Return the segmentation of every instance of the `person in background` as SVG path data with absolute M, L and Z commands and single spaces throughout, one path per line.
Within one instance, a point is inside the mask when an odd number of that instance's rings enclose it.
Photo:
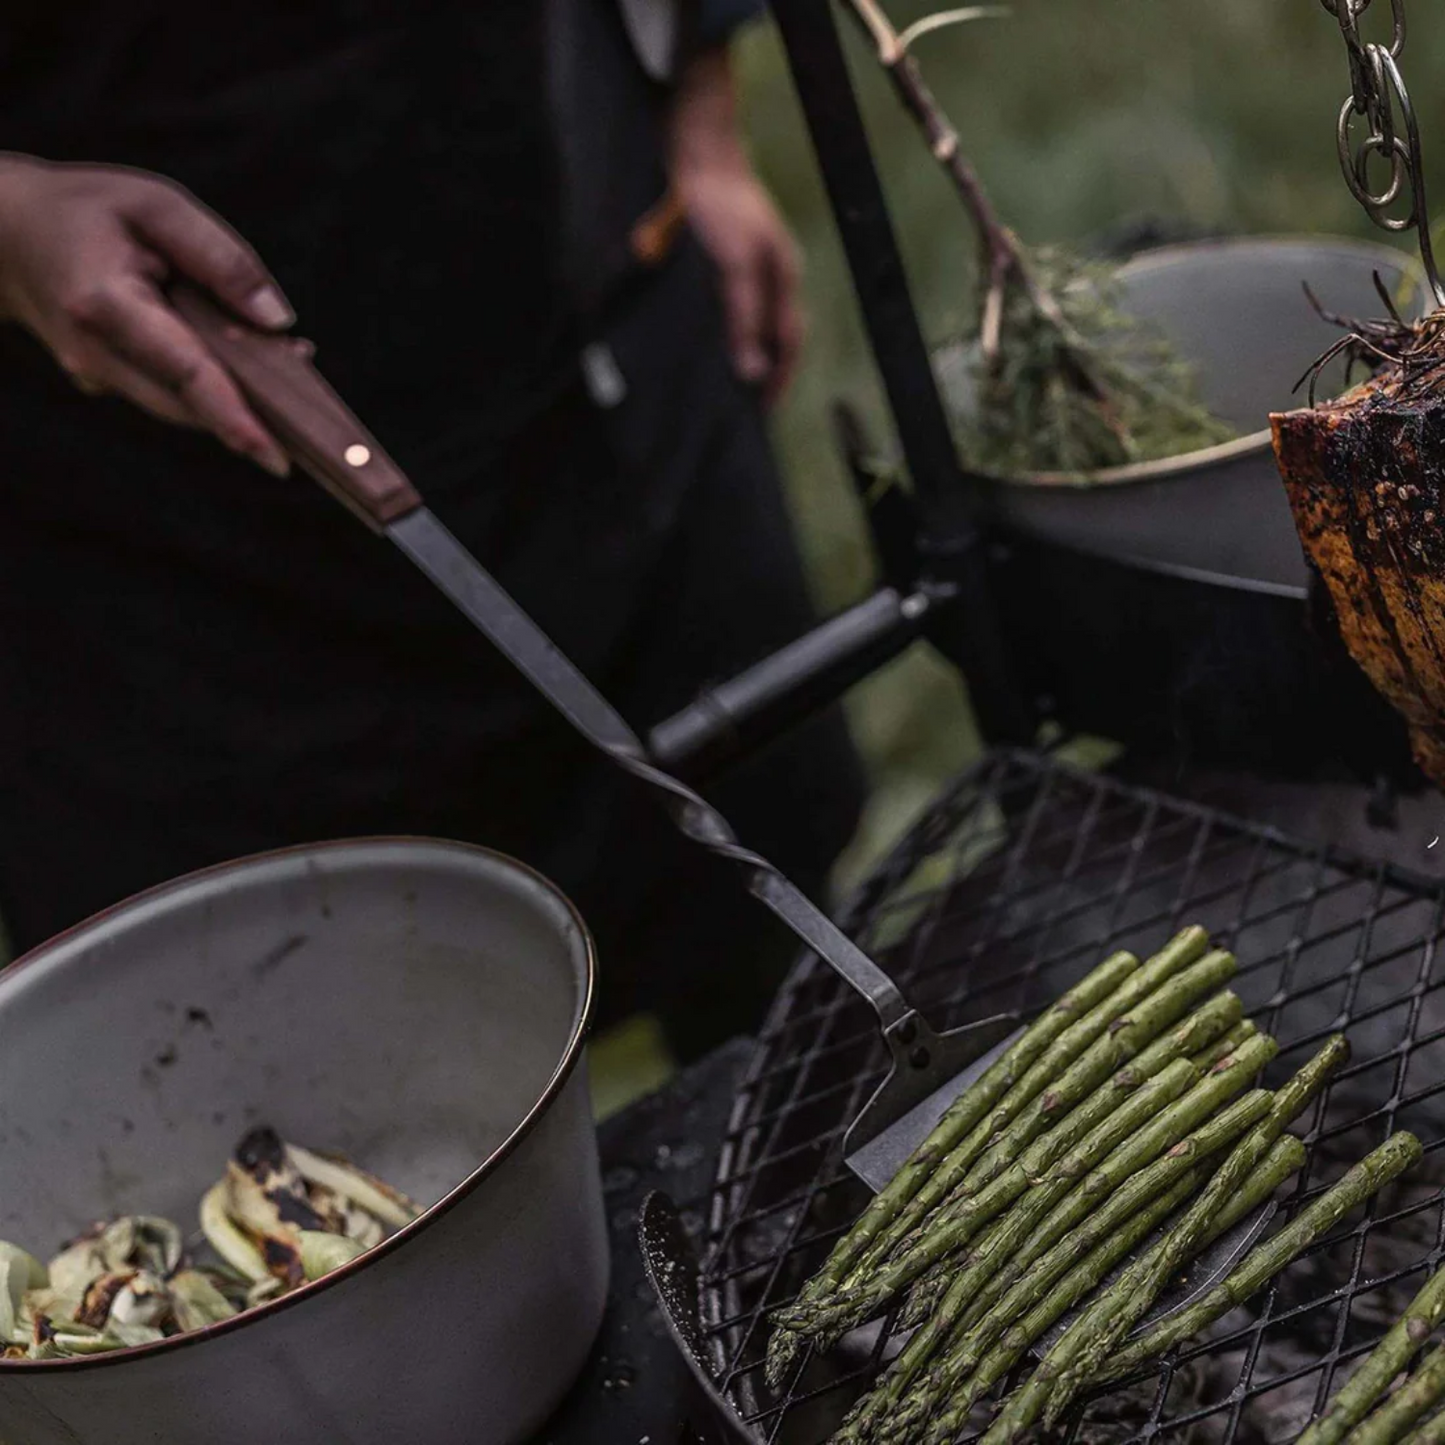
M 638 727 L 646 727 L 814 621 L 766 435 L 762 409 L 785 389 L 801 344 L 796 252 L 739 139 L 727 39 L 751 4 L 654 0 L 255 0 L 245 7 L 12 0 L 0 20 L 0 466 L 0 914 L 22 950 L 135 891 L 203 865 L 283 845 L 382 832 L 470 839 L 525 859 L 570 892 L 600 941 L 604 1018 L 655 1009 L 684 1058 L 756 1021 L 791 945 L 725 869 L 676 836 L 652 801 L 594 759 L 405 561 L 299 476 L 210 353 L 166 301 L 169 281 L 187 276 L 258 327 L 304 333 L 325 375 L 421 487 L 433 508 Z M 829 715 L 731 773 L 710 791 L 744 836 L 818 895 L 861 806 L 860 768 L 839 716 Z

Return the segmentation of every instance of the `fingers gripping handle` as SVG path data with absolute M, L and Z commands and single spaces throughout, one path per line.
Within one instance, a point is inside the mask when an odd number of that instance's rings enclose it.
M 304 344 L 291 336 L 263 333 L 227 314 L 197 288 L 180 282 L 170 292 L 174 307 L 238 381 L 253 408 L 297 462 L 374 530 L 378 532 L 423 505 L 413 486 L 315 369 Z

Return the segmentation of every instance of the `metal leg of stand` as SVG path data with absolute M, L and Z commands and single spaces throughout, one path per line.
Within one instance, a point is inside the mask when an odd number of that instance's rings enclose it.
M 982 730 L 991 741 L 1023 742 L 1032 739 L 1035 722 L 1014 678 L 991 604 L 980 500 L 962 472 L 919 323 L 829 0 L 775 0 L 772 6 L 844 247 L 871 346 L 883 383 L 917 504 L 923 534 L 919 543 L 925 568 L 956 587 L 957 602 L 940 610 L 927 635 L 964 670 Z

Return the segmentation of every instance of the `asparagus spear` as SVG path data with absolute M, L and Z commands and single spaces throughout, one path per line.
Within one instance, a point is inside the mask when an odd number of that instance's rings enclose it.
M 1168 981 L 1126 1015 L 1115 1018 L 1106 1030 L 1046 1092 L 1034 1100 L 989 1152 L 995 1162 L 993 1178 L 975 1195 L 962 1196 L 939 1214 L 899 1256 L 880 1267 L 869 1262 L 882 1256 L 871 1255 L 843 1288 L 819 1298 L 801 1297 L 775 1314 L 775 1324 L 782 1327 L 769 1344 L 771 1367 L 779 1376 L 800 1343 L 783 1332 L 809 1336 L 833 1334 L 867 1318 L 875 1307 L 917 1278 L 931 1263 L 965 1244 L 1027 1186 L 1027 1176 L 1010 1160 L 1055 1119 L 1067 1125 L 1069 1110 L 1164 1029 L 1176 1021 L 1199 996 L 1217 987 L 1236 967 L 1231 955 L 1215 952 Z M 1137 1073 L 1118 1076 L 1103 1093 L 1111 1107 L 1137 1083 Z M 1233 995 L 1226 995 L 1208 1010 L 1215 1024 L 1231 1015 Z M 882 1247 L 903 1220 L 902 1216 L 878 1242 Z M 1065 1148 L 1074 1140 L 1069 1127 L 1060 1137 Z M 1156 1063 L 1171 1051 L 1162 1048 L 1149 1056 Z
M 866 1319 L 895 1294 L 974 1239 L 981 1226 L 995 1219 L 1083 1135 L 1087 1139 L 1086 1162 L 1072 1166 L 1081 1174 L 1126 1135 L 1134 1112 L 1110 1121 L 1123 1096 L 1137 1088 L 1141 1078 L 1166 1067 L 1166 1061 L 1188 1062 L 1178 1056 L 1235 1021 L 1242 1007 L 1234 993 L 1221 992 L 1176 1031 L 1150 1045 L 1077 1108 L 1072 1107 L 1119 1056 L 1128 1058 L 1143 1040 L 1177 1018 L 1191 1002 L 1235 970 L 1233 956 L 1216 951 L 1184 971 L 1114 1025 L 1018 1122 L 1016 1136 L 993 1146 L 1001 1169 L 974 1193 L 962 1190 L 888 1260 L 824 1303 L 820 1315 L 839 1322 L 810 1327 L 801 1322 L 802 1310 L 785 1319 L 788 1326 L 829 1340 Z M 1055 1113 L 1063 1117 L 1021 1157 L 1005 1167 L 1001 1162 L 1019 1149 Z
M 1418 1427 L 1406 1438 L 1405 1445 L 1445 1445 L 1445 1411 L 1442 1411 Z
M 976 1242 L 965 1258 L 946 1258 L 940 1261 L 914 1284 L 899 1320 L 899 1328 L 910 1329 L 922 1323 L 938 1308 L 959 1271 L 993 1248 L 990 1236 Z M 1035 1239 L 1000 1270 L 996 1269 L 984 1290 L 976 1293 L 965 1317 L 959 1324 L 960 1329 L 982 1317 L 1017 1277 L 1048 1246 Z M 1203 1070 L 1217 1066 L 1245 1042 L 1259 1033 L 1252 1021 L 1244 1020 L 1215 1042 L 1191 1056 L 1192 1061 Z M 1181 1028 L 1198 1027 L 1215 1008 L 1238 1002 L 1231 992 L 1218 996 L 1189 1019 Z M 1165 1040 L 1160 1040 L 1137 1059 L 1131 1067 L 1139 1067 L 1152 1050 Z M 1270 1096 L 1262 1092 L 1259 1098 L 1267 1100 Z M 1257 1122 L 1257 1116 L 1251 1116 L 1248 1123 Z M 1222 1142 L 1234 1137 L 1232 1132 Z M 1233 1047 L 1223 1047 L 1232 1041 Z
M 1196 1166 L 1127 1221 L 1117 1232 L 1105 1237 L 1054 1286 L 1048 1289 L 978 1362 L 964 1356 L 939 1375 L 934 1402 L 948 1400 L 946 1411 L 933 1417 L 934 1403 L 930 1401 L 926 1414 L 934 1419 L 928 1445 L 951 1438 L 978 1400 L 1012 1369 L 1024 1352 L 1072 1306 L 1096 1288 L 1109 1272 L 1192 1194 L 1205 1177 L 1204 1167 Z M 1218 1237 L 1260 1206 L 1305 1160 L 1305 1147 L 1291 1135 L 1278 1140 L 1259 1168 L 1228 1203 L 1213 1225 L 1209 1240 Z
M 819 1274 L 804 1288 L 798 1303 L 811 1302 L 832 1294 L 848 1272 L 941 1170 L 952 1169 L 960 1180 L 994 1132 L 1023 1108 L 1119 1014 L 1119 1000 L 1133 997 L 1120 990 L 1140 966 L 1135 955 L 1120 951 L 1109 956 L 1029 1027 L 1021 1038 L 958 1099 L 895 1178 L 871 1202 L 857 1222 L 835 1246 Z M 776 1387 L 804 1341 L 794 1332 L 778 1327 L 768 1344 L 767 1379 Z M 1178 938 L 1164 952 L 1180 966 L 1203 953 L 1208 941 L 1202 930 L 1194 930 L 1181 946 Z M 951 1186 L 943 1182 L 917 1206 L 916 1216 L 921 1218 Z
M 1224 1030 L 1245 1011 L 1237 995 L 1225 989 L 1192 1014 L 1178 1028 L 1155 1041 L 1114 1076 L 1114 1084 L 1130 1088 L 1130 1078 L 1139 1083 L 1150 1078 L 1172 1061 L 1196 1048 L 1192 1061 L 1201 1072 L 1216 1065 L 1233 1051 L 1220 1051 L 1220 1038 L 1237 1035 L 1246 1040 L 1259 1031 L 1253 1026 L 1235 1026 L 1226 1036 Z M 899 1323 L 900 1328 L 909 1329 L 930 1316 L 960 1268 L 971 1261 L 945 1258 L 934 1265 L 914 1283 Z M 1042 1142 L 1023 1157 L 1023 1166 L 1029 1175 L 1042 1175 L 1052 1161 L 1038 1155 Z M 1101 1098 L 1100 1092 L 1094 1092 L 1081 1108 L 1088 1108 Z M 948 1202 L 957 1202 L 968 1187 L 967 1180 Z M 988 1244 L 976 1243 L 969 1249 L 973 1258 Z M 1205 1049 L 1197 1049 L 1201 1040 L 1214 1039 Z M 1078 1110 L 1068 1118 L 1081 1117 Z M 1046 1134 L 1045 1140 L 1053 1140 L 1053 1134 Z
M 965 1253 L 947 1256 L 934 1264 L 912 1284 L 898 1318 L 898 1330 L 903 1331 L 915 1329 L 925 1323 L 940 1306 L 959 1270 L 970 1266 L 992 1250 L 992 1242 L 1010 1217 L 1006 1214 Z
M 970 1264 L 956 1273 L 938 1308 L 914 1336 L 858 1415 L 865 1423 L 892 1408 L 925 1365 L 937 1353 L 981 1293 L 993 1293 L 991 1280 L 1015 1278 L 1024 1254 L 1030 1263 L 1093 1211 L 1095 1205 L 1216 1113 L 1272 1058 L 1278 1046 L 1267 1036 L 1256 1036 L 1200 1081 L 1192 1063 L 1178 1059 L 1153 1082 L 1160 1085 L 1174 1070 L 1185 1070 L 1197 1080 L 1186 1095 L 1165 1107 L 1138 1132 L 1124 1138 L 1086 1179 L 1065 1175 L 1032 1188 L 1005 1217 Z
M 1226 1199 L 1246 1179 L 1284 1127 L 1301 1110 L 1347 1053 L 1343 1039 L 1337 1036 L 1275 1095 L 1269 1114 L 1231 1151 L 1201 1196 L 1164 1239 L 1133 1264 L 1112 1287 L 1094 1301 L 1055 1344 L 1028 1382 L 1014 1395 L 994 1428 L 1014 1432 L 997 1434 L 996 1440 L 1013 1439 L 1046 1414 L 1046 1424 L 1054 1419 L 1089 1378 L 1078 1368 L 1082 1360 L 1096 1356 L 1098 1341 L 1107 1340 L 1109 1350 L 1151 1304 L 1160 1287 L 1198 1247 L 1198 1240 Z
M 1080 1332 L 1061 1369 L 1051 1373 L 1058 1385 L 1051 1393 L 1045 1415 L 1045 1425 L 1052 1427 L 1071 1398 L 1095 1376 L 1120 1339 L 1128 1332 L 1179 1268 L 1198 1251 L 1198 1242 L 1225 1201 L 1244 1180 L 1280 1134 L 1349 1055 L 1348 1044 L 1342 1035 L 1335 1035 L 1277 1095 L 1270 1112 L 1232 1152 L 1203 1193 L 1161 1245 L 1133 1266 L 1112 1300 L 1098 1302 L 1096 1319 Z
M 1192 1060 L 1197 1066 L 1206 1071 L 1220 1060 L 1235 1051 L 1249 1038 L 1255 1036 L 1259 1030 L 1252 1020 L 1244 1019 L 1223 1036 L 1197 1052 L 1192 1056 Z
M 827 1341 L 873 1317 L 930 1265 L 964 1245 L 1030 1187 L 1031 1177 L 1020 1162 L 1014 1164 L 977 1195 L 968 1197 L 896 1259 L 889 1262 L 867 1284 L 816 1303 L 810 1311 L 799 1306 L 785 1318 L 788 1327 Z M 1080 1176 L 1194 1082 L 1198 1073 L 1186 1059 L 1178 1059 L 1142 1088 L 1128 1090 L 1123 1103 L 1105 1114 L 1050 1171 L 1044 1189 L 1067 1191 Z M 1058 1128 L 1072 1137 L 1073 1121 L 1066 1119 Z
M 1418 1160 L 1424 1150 L 1416 1136 L 1403 1131 L 1392 1136 L 1300 1212 L 1292 1222 L 1252 1250 L 1242 1263 L 1219 1285 L 1189 1307 L 1156 1324 L 1117 1355 L 1107 1368 L 1104 1379 L 1117 1379 L 1214 1322 L 1247 1299 L 1319 1237 L 1326 1233 L 1351 1209 L 1370 1197 Z M 1305 1445 L 1306 1435 L 1296 1445 Z
M 1346 1445 L 1393 1445 L 1402 1440 L 1415 1422 L 1445 1400 L 1445 1346 L 1437 1346 L 1403 1385 L 1348 1435 Z
M 1131 1178 L 1073 1231 L 1045 1250 L 1032 1243 L 1000 1271 L 996 1286 L 993 1281 L 959 1323 L 953 1339 L 961 1346 L 972 1330 L 977 1351 L 981 1351 L 1061 1276 L 1076 1264 L 1080 1254 L 1092 1249 L 1195 1164 L 1225 1148 L 1268 1112 L 1273 1095 L 1261 1088 L 1242 1097 Z
M 1174 1033 L 1158 1040 L 1154 1047 L 1143 1047 L 1183 1016 L 1196 1000 L 1219 986 L 1236 971 L 1234 956 L 1216 950 L 1171 979 L 1130 1013 L 1115 1020 L 1104 1035 L 1081 1056 L 1077 1063 L 1039 1096 L 1018 1118 L 1013 1129 L 985 1149 L 963 1182 L 964 1193 L 976 1192 L 1001 1173 L 1030 1141 L 1063 1116 L 1115 1070 L 1135 1056 L 1135 1073 L 1155 1071 L 1168 1061 L 1199 1046 L 1199 1039 L 1182 1049 Z M 1233 994 L 1225 993 L 1207 1011 L 1212 1022 L 1242 1006 Z
M 1122 951 L 1112 954 L 1040 1016 L 1006 1052 L 950 1106 L 939 1123 L 887 1186 L 873 1199 L 850 1231 L 835 1246 L 814 1283 L 829 1288 L 839 1283 L 850 1266 L 938 1168 L 940 1163 L 997 1101 L 1010 1092 L 1044 1051 L 1082 1017 L 1086 1021 L 1140 965 L 1135 955 Z
M 1123 1225 L 1119 1231 L 1082 1258 L 1053 1292 L 1047 1295 L 979 1361 L 964 1364 L 964 1357 L 950 1355 L 918 1382 L 899 1410 L 889 1416 L 890 1429 L 881 1438 L 910 1439 L 922 1427 L 927 1426 L 926 1441 L 952 1441 L 962 1430 L 975 1404 L 1016 1362 L 1030 1346 L 1030 1331 L 1041 1334 L 1075 1301 L 1094 1288 L 1127 1251 L 1136 1247 L 1190 1196 L 1203 1180 L 1199 1170 L 1192 1170 Z
M 1000 1102 L 997 1109 L 981 1118 L 882 1231 L 877 1231 L 865 1258 L 874 1262 L 883 1258 L 964 1180 L 986 1148 L 1077 1061 L 1106 1036 L 1118 1022 L 1174 976 L 1203 956 L 1209 940 L 1203 928 L 1187 928 L 1141 967 L 1124 978 L 1111 994 L 1055 1039 Z
M 1339 1390 L 1322 1415 L 1300 1437 L 1296 1445 L 1337 1445 L 1370 1411 L 1422 1343 L 1433 1333 L 1445 1312 L 1445 1270 L 1439 1270 L 1427 1280 L 1401 1316 L 1343 1388 Z M 1369 1439 L 1391 1439 L 1395 1437 L 1380 1435 Z M 1417 1415 L 1429 1404 L 1427 1400 Z

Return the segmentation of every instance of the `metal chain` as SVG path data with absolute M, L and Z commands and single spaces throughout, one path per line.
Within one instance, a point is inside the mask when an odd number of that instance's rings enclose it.
M 1417 117 L 1398 64 L 1407 38 L 1404 0 L 1389 0 L 1392 20 L 1390 43 L 1363 40 L 1359 23 L 1373 0 L 1320 0 L 1323 8 L 1337 19 L 1347 47 L 1352 90 L 1342 106 L 1337 123 L 1337 142 L 1342 171 L 1352 194 L 1376 224 L 1395 233 L 1416 229 L 1426 279 L 1438 306 L 1445 306 L 1445 290 L 1434 258 Z M 1388 164 L 1388 174 L 1382 187 L 1372 188 L 1369 175 L 1371 164 L 1378 157 Z M 1368 133 L 1356 139 L 1357 121 L 1363 119 Z

